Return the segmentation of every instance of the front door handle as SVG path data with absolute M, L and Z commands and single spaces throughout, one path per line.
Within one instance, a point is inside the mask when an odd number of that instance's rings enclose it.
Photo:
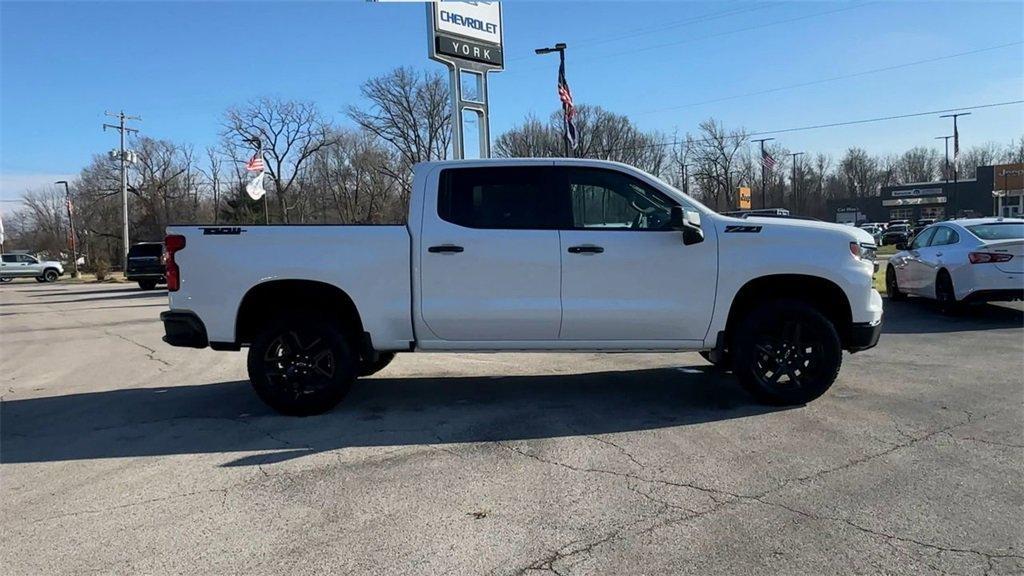
M 604 248 L 599 246 L 591 245 L 582 245 L 578 246 L 572 246 L 568 248 L 568 252 L 574 254 L 595 254 L 604 252 Z
M 428 252 L 433 253 L 460 253 L 464 251 L 464 247 L 460 246 L 448 244 L 444 244 L 446 245 L 432 246 L 428 248 Z

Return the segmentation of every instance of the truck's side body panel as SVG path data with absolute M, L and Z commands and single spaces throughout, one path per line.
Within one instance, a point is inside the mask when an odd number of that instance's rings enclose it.
M 174 256 L 181 270 L 181 289 L 170 293 L 170 309 L 194 312 L 203 320 L 211 342 L 236 342 L 236 320 L 239 307 L 248 291 L 263 283 L 278 280 L 310 280 L 336 286 L 349 295 L 360 312 L 364 330 L 370 334 L 374 346 L 380 350 L 407 350 L 414 339 L 410 317 L 409 234 L 405 226 L 242 226 L 237 228 L 176 226 L 168 228 L 168 234 L 180 234 L 186 236 L 186 247 Z

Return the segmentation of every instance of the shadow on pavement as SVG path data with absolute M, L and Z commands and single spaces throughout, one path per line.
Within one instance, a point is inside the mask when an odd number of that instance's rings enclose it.
M 117 288 L 111 288 L 92 290 L 77 290 L 73 289 L 55 290 L 24 290 L 21 292 L 28 292 L 32 298 L 36 298 L 67 295 L 68 296 L 106 294 L 122 294 L 130 291 L 133 293 L 153 293 L 166 294 L 166 289 L 157 289 L 149 291 L 142 291 L 137 285 L 131 284 L 124 284 Z
M 655 429 L 754 416 L 776 410 L 758 405 L 727 376 L 699 368 L 662 368 L 563 375 L 427 378 L 374 378 L 359 380 L 346 400 L 329 414 L 306 418 L 285 417 L 274 414 L 257 399 L 247 381 L 164 388 L 127 389 L 2 402 L 2 450 L 4 463 L 50 462 L 83 459 L 265 451 L 230 462 L 228 467 L 270 463 L 340 448 L 520 440 Z
M 906 334 L 937 333 L 1015 328 L 1024 327 L 1024 313 L 1017 303 L 1006 305 L 984 304 L 968 306 L 959 314 L 952 316 L 944 315 L 933 301 L 917 298 L 910 298 L 904 301 L 896 302 L 886 299 L 884 305 L 883 334 Z
M 153 291 L 133 292 L 110 296 L 102 296 L 79 298 L 72 298 L 53 300 L 44 300 L 24 302 L 6 303 L 0 304 L 0 306 L 35 306 L 55 304 L 64 304 L 86 302 L 111 302 L 121 300 L 126 300 L 152 298 L 160 297 L 166 298 L 168 292 L 160 290 Z M 66 293 L 70 296 L 77 296 L 77 293 Z M 46 295 L 52 297 L 57 295 Z

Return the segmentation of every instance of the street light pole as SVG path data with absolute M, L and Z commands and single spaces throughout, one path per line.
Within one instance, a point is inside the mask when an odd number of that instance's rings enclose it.
M 65 196 L 69 225 L 71 244 L 73 267 L 72 277 L 78 279 L 79 275 L 77 249 L 76 235 L 74 226 L 72 206 L 70 198 L 69 187 L 68 181 L 56 181 L 56 184 L 62 184 L 65 189 Z
M 935 137 L 936 140 L 941 139 L 945 141 L 945 155 L 944 178 L 945 181 L 948 185 L 949 165 L 949 139 L 954 136 L 950 135 L 948 136 L 943 136 Z
M 792 167 L 792 172 L 791 183 L 793 190 L 793 194 L 794 200 L 799 210 L 799 197 L 797 191 L 796 169 L 797 167 L 797 157 L 804 154 L 804 152 L 798 152 L 787 154 L 791 157 Z
M 774 138 L 764 138 L 760 139 L 752 140 L 752 142 L 756 142 L 760 144 L 760 158 L 762 177 L 762 189 L 761 193 L 762 201 L 762 209 L 767 208 L 766 197 L 766 166 L 764 161 L 765 155 L 765 151 L 764 142 L 774 140 Z
M 560 70 L 563 75 L 565 68 L 565 51 L 568 45 L 564 43 L 557 43 L 552 47 L 535 49 L 535 53 L 539 55 L 548 54 L 554 52 L 558 52 L 560 60 Z M 570 157 L 570 145 L 568 131 L 568 118 L 563 112 L 563 133 L 564 157 Z M 559 81 L 562 81 L 560 75 Z
M 954 197 L 953 217 L 956 217 L 959 209 L 958 182 L 958 167 L 959 145 L 959 140 L 957 124 L 957 118 L 960 116 L 970 115 L 972 112 L 963 112 L 939 116 L 941 118 L 953 118 L 953 125 L 954 129 L 953 133 L 954 145 L 954 161 L 953 166 L 954 182 L 953 199 Z

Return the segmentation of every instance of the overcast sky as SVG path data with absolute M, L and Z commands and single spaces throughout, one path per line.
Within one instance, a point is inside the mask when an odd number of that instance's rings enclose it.
M 1024 99 L 1024 2 L 850 2 L 729 3 L 725 2 L 505 2 L 506 71 L 491 76 L 492 133 L 498 135 L 531 113 L 545 119 L 558 105 L 555 87 L 557 56 L 535 56 L 532 49 L 560 41 L 568 43 L 568 77 L 577 101 L 628 115 L 644 128 L 684 133 L 709 116 L 755 132 Z M 76 174 L 94 155 L 116 147 L 116 132 L 101 132 L 104 110 L 124 110 L 144 118 L 138 126 L 147 136 L 191 143 L 198 149 L 215 142 L 224 108 L 263 95 L 312 100 L 339 124 L 348 124 L 342 110 L 359 100 L 358 87 L 367 78 L 397 66 L 441 69 L 426 57 L 425 9 L 419 3 L 313 2 L 156 2 L 110 3 L 1 2 L 0 13 L 0 198 L 6 207 L 24 190 Z M 879 123 L 780 134 L 779 141 L 791 149 L 840 155 L 849 146 L 861 146 L 874 153 L 897 152 L 916 145 L 938 146 L 933 137 L 951 132 L 948 121 L 929 116 Z M 983 109 L 960 121 L 963 146 L 994 140 L 1003 143 L 1024 134 L 1024 105 Z

